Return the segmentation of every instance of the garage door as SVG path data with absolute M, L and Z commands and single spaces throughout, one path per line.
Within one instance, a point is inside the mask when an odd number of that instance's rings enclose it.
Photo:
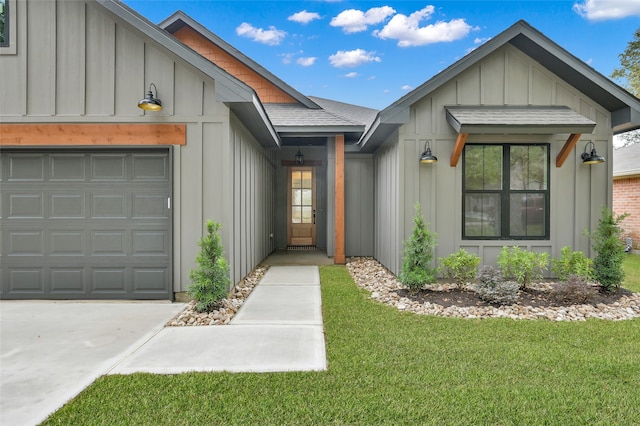
M 0 153 L 1 198 L 0 211 L 0 279 L 3 299 L 168 299 L 172 298 L 171 273 L 171 216 L 170 212 L 171 178 L 169 150 L 53 150 L 43 151 L 3 149 Z

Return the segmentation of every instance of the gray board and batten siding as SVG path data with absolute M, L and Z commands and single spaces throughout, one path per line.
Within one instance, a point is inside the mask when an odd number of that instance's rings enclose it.
M 593 142 L 598 152 L 609 159 L 612 155 L 611 113 L 571 85 L 513 46 L 505 44 L 473 65 L 456 74 L 410 105 L 407 122 L 387 138 L 375 152 L 376 176 L 375 257 L 396 274 L 401 270 L 402 244 L 412 233 L 415 202 L 420 202 L 424 216 L 432 231 L 438 234 L 435 258 L 443 257 L 462 248 L 480 256 L 483 264 L 494 264 L 502 247 L 515 245 L 534 251 L 547 253 L 552 257 L 558 256 L 562 247 L 566 245 L 591 255 L 590 243 L 583 230 L 593 229 L 599 217 L 601 207 L 612 203 L 611 162 L 592 166 L 583 165 L 580 156 L 587 142 Z M 593 133 L 584 133 L 562 167 L 555 167 L 555 159 L 568 137 L 569 133 L 555 134 L 519 134 L 515 131 L 510 134 L 469 134 L 467 145 L 482 143 L 535 143 L 550 144 L 550 238 L 535 240 L 481 240 L 462 239 L 462 159 L 455 168 L 448 164 L 458 135 L 446 118 L 446 106 L 467 105 L 565 106 L 597 124 Z M 421 166 L 419 159 L 427 139 L 440 162 Z
M 2 122 L 23 125 L 55 124 L 63 128 L 69 125 L 99 124 L 108 129 L 110 125 L 163 124 L 185 124 L 186 130 L 184 144 L 163 148 L 167 155 L 171 208 L 168 212 L 172 233 L 166 242 L 172 245 L 167 253 L 171 260 L 167 271 L 170 290 L 163 289 L 166 299 L 186 290 L 189 284 L 188 273 L 195 265 L 199 241 L 209 219 L 220 222 L 232 281 L 236 283 L 276 248 L 270 236 L 274 232 L 275 166 L 273 152 L 265 147 L 276 147 L 277 137 L 268 131 L 263 114 L 255 104 L 255 92 L 118 2 L 98 1 L 28 1 L 18 1 L 16 19 L 17 45 L 16 54 L 0 55 L 0 91 L 3 95 L 1 108 Z M 56 144 L 56 152 L 80 153 L 88 158 L 103 152 L 105 145 L 93 145 L 91 140 L 76 139 L 73 145 Z M 143 97 L 150 83 L 154 83 L 163 105 L 163 111 L 147 113 L 137 107 L 138 100 Z M 49 147 L 35 146 L 24 140 L 20 146 L 37 156 L 50 155 Z M 114 153 L 128 153 L 142 146 L 119 146 L 115 140 Z M 15 284 L 5 282 L 7 264 L 3 247 L 2 270 L 4 290 Z M 30 231 L 48 232 L 49 224 L 34 224 Z M 82 287 L 89 290 L 92 285 L 87 277 Z M 88 241 L 82 249 L 89 250 L 91 246 Z M 86 196 L 87 188 L 77 190 Z M 3 195 L 8 186 L 3 180 Z

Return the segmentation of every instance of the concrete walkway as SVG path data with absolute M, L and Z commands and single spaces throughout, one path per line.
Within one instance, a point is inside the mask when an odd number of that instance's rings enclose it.
M 327 366 L 322 317 L 319 272 L 317 266 L 272 266 L 265 275 L 228 326 L 176 327 L 165 328 L 139 349 L 121 361 L 109 374 L 126 374 L 140 372 L 167 374 L 195 371 L 267 372 L 326 370 Z
M 2 301 L 0 305 L 0 425 L 36 425 L 102 375 L 144 372 L 165 374 L 193 371 L 269 372 L 325 370 L 327 366 L 321 309 L 319 273 L 317 266 L 272 266 L 228 326 L 177 327 L 165 328 L 164 324 L 184 308 L 184 304 L 149 302 L 67 302 Z

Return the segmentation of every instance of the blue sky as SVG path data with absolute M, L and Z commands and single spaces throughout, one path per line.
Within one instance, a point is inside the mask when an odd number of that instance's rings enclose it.
M 640 0 L 454 1 L 387 1 L 313 0 L 305 1 L 181 0 L 122 0 L 155 24 L 160 22 L 177 10 L 181 10 L 305 95 L 322 97 L 378 109 L 382 109 L 459 59 L 482 43 L 523 19 L 570 52 L 607 76 L 620 65 L 618 55 L 624 51 L 640 24 Z

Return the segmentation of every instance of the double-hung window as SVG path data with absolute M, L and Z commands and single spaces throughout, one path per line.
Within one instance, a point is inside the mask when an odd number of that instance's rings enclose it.
M 463 239 L 549 239 L 549 144 L 467 144 L 464 149 L 463 162 Z

